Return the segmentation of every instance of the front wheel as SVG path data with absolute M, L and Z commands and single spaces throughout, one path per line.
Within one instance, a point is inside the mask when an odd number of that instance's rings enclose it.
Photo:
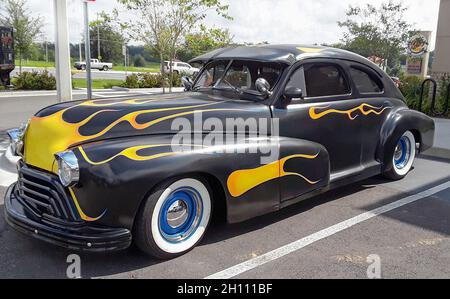
M 414 135 L 410 131 L 406 131 L 398 141 L 395 147 L 392 159 L 390 160 L 391 166 L 391 170 L 385 173 L 384 176 L 388 178 L 396 180 L 404 178 L 410 171 L 413 165 L 414 160 L 416 155 L 416 143 Z
M 146 253 L 160 259 L 170 259 L 181 255 L 193 249 L 201 240 L 204 235 L 209 224 L 212 208 L 210 190 L 208 184 L 200 178 L 184 178 L 162 185 L 149 196 L 138 216 L 134 231 L 134 236 L 137 247 Z

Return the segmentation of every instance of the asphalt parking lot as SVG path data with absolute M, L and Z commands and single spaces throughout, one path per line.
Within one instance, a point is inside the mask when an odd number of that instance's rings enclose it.
M 202 278 L 210 276 L 240 278 L 367 278 L 368 261 L 367 257 L 376 255 L 380 260 L 381 278 L 450 278 L 450 264 L 450 165 L 449 161 L 423 158 L 416 160 L 415 167 L 408 177 L 402 181 L 392 182 L 377 177 L 336 190 L 287 208 L 279 212 L 257 218 L 247 222 L 233 225 L 214 223 L 200 245 L 187 255 L 168 261 L 159 261 L 146 257 L 133 248 L 119 253 L 99 254 L 81 254 L 81 273 L 83 278 Z M 0 278 L 66 278 L 67 255 L 75 253 L 20 235 L 6 225 L 3 214 L 3 198 L 6 188 L 0 186 Z M 349 218 L 353 224 L 348 226 Z

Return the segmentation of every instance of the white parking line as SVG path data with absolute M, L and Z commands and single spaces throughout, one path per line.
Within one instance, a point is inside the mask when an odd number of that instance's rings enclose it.
M 450 181 L 447 182 L 424 191 L 383 206 L 368 212 L 366 212 L 332 226 L 276 249 L 257 257 L 236 265 L 224 270 L 206 277 L 206 279 L 228 279 L 265 264 L 280 258 L 291 253 L 301 249 L 311 244 L 340 232 L 360 223 L 403 206 L 435 194 L 446 189 L 450 188 Z

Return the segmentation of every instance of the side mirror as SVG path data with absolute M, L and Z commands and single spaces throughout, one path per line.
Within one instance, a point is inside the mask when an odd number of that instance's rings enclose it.
M 192 88 L 193 83 L 191 79 L 189 77 L 183 76 L 181 79 L 183 85 L 185 89 L 185 91 L 190 91 Z
M 303 94 L 301 89 L 296 87 L 290 86 L 292 87 L 287 87 L 284 92 L 284 97 L 289 101 L 293 99 L 299 99 L 303 98 Z
M 263 78 L 258 78 L 255 82 L 255 86 L 257 90 L 257 91 L 266 96 L 268 96 L 271 94 L 270 89 L 271 87 L 267 80 Z

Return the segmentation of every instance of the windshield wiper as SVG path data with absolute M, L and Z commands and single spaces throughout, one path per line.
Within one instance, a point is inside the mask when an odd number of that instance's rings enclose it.
M 228 86 L 236 93 L 240 95 L 246 94 L 254 96 L 258 96 L 258 94 L 245 90 L 236 86 L 235 86 L 225 79 L 223 79 L 222 78 L 221 83 L 223 82 Z M 213 88 L 216 89 L 221 90 L 221 88 L 215 87 Z

